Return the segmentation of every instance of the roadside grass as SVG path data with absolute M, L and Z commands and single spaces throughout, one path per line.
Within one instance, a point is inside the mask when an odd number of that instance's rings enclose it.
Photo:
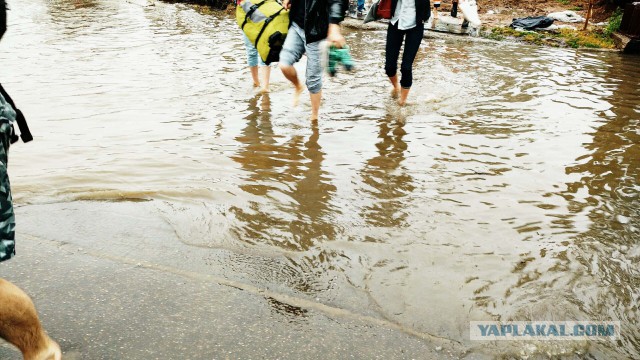
M 608 36 L 619 30 L 621 23 L 623 14 L 623 10 L 621 8 L 617 8 L 611 17 L 609 18 L 608 23 L 604 30 L 604 34 Z
M 601 29 L 583 31 L 579 31 L 568 29 L 561 29 L 559 33 L 560 38 L 565 41 L 568 46 L 574 48 L 594 48 L 611 49 L 615 48 L 615 44 L 610 35 L 605 34 L 603 30 Z
M 486 38 L 500 41 L 505 40 L 514 40 L 537 45 L 545 45 L 557 47 L 584 48 L 590 48 L 613 49 L 615 45 L 612 34 L 619 30 L 622 20 L 623 10 L 618 7 L 609 19 L 605 27 L 591 27 L 585 31 L 569 29 L 561 29 L 553 31 L 519 31 L 509 27 L 498 27 L 494 28 L 489 32 L 483 32 L 482 36 Z M 557 0 L 561 2 L 565 0 Z
M 537 45 L 544 45 L 556 47 L 585 48 L 596 48 L 611 49 L 616 47 L 610 35 L 606 33 L 606 29 L 591 29 L 586 31 L 582 31 L 569 29 L 560 29 L 556 31 L 547 31 L 543 32 L 529 31 L 519 31 L 509 27 L 498 27 L 492 29 L 490 33 L 485 33 L 484 37 L 495 40 L 514 40 Z

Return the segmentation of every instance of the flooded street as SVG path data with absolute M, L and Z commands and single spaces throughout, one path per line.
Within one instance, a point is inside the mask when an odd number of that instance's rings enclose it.
M 606 359 L 640 358 L 640 80 L 640 58 L 616 54 L 430 38 L 424 40 L 414 66 L 414 83 L 407 108 L 398 108 L 391 99 L 384 71 L 384 31 L 344 30 L 358 68 L 356 72 L 325 79 L 320 121 L 309 123 L 310 103 L 305 91 L 301 107 L 291 107 L 292 89 L 277 68 L 273 68 L 271 93 L 260 96 L 252 89 L 239 30 L 231 16 L 201 14 L 186 5 L 135 0 L 9 0 L 9 29 L 0 45 L 0 80 L 26 115 L 36 141 L 12 147 L 10 173 L 16 205 L 18 240 L 21 233 L 20 211 L 39 206 L 78 207 L 97 214 L 126 210 L 129 216 L 160 218 L 165 228 L 139 223 L 139 230 L 170 241 L 162 246 L 185 255 L 171 266 L 223 278 L 233 282 L 381 320 L 417 336 L 442 338 L 465 350 L 457 356 L 559 356 Z M 622 322 L 619 342 L 470 342 L 469 320 L 590 320 Z M 92 243 L 70 236 L 63 241 L 119 254 L 142 244 L 128 236 Z M 54 232 L 60 214 L 43 212 L 42 237 Z M 273 306 L 297 319 L 307 310 L 275 301 Z M 118 228 L 119 222 L 89 223 L 75 222 L 76 228 Z

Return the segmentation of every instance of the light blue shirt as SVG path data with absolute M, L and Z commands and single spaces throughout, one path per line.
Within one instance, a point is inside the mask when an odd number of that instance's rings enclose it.
M 414 0 L 398 0 L 394 15 L 390 22 L 394 25 L 398 24 L 398 30 L 408 30 L 414 28 L 416 25 L 416 9 Z

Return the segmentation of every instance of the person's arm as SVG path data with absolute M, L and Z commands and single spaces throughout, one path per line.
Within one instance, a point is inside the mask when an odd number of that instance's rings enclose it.
M 284 0 L 282 4 L 284 9 L 289 10 L 290 10 L 291 6 L 291 1 L 289 0 Z M 1 1 L 3 0 L 0 0 Z
M 341 33 L 340 24 L 344 19 L 344 14 L 346 10 L 343 0 L 328 0 L 329 12 L 329 18 L 330 22 L 328 31 L 327 40 L 333 44 L 338 47 L 343 47 L 346 42 L 344 38 Z
M 344 16 L 348 8 L 349 0 L 327 0 L 329 8 L 329 19 L 331 24 L 338 24 L 344 20 Z

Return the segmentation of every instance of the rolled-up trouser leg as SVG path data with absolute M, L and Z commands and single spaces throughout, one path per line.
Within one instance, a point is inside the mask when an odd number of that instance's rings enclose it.
M 401 87 L 407 89 L 411 87 L 413 82 L 412 71 L 413 64 L 423 38 L 424 32 L 424 25 L 420 23 L 415 27 L 406 31 L 401 67 L 401 74 L 402 76 L 400 82 Z
M 402 45 L 404 34 L 401 30 L 398 30 L 397 25 L 393 25 L 389 23 L 387 31 L 387 35 L 385 51 L 385 72 L 388 77 L 394 77 L 397 73 L 397 62 L 399 57 L 399 53 Z
M 258 51 L 245 34 L 242 34 L 246 52 L 247 56 L 247 63 L 248 67 L 252 67 L 260 65 L 261 66 L 267 66 L 262 60 L 260 56 Z
M 290 27 L 281 51 L 279 57 L 279 64 L 282 66 L 292 66 L 301 59 L 305 52 L 305 44 L 304 31 L 294 22 Z
M 322 89 L 322 77 L 323 73 L 321 56 L 320 41 L 317 41 L 310 44 L 305 44 L 305 51 L 307 55 L 306 78 L 306 84 L 308 91 L 312 94 L 318 94 Z

